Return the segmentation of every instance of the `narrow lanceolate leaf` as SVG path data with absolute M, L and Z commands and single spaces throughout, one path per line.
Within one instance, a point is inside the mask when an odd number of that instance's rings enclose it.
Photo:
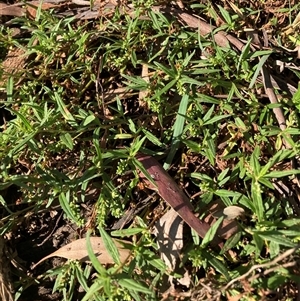
M 273 234 L 271 232 L 271 234 L 267 232 L 265 233 L 261 231 L 257 231 L 256 233 L 262 238 L 263 238 L 269 241 L 277 243 L 277 244 L 289 247 L 291 247 L 291 248 L 296 246 L 296 244 L 290 240 L 291 239 L 285 237 L 280 234 L 278 235 L 277 233 Z
M 210 228 L 210 225 L 200 220 L 194 215 L 193 211 L 193 207 L 185 194 L 179 188 L 175 182 L 168 174 L 158 162 L 157 160 L 150 156 L 141 154 L 137 154 L 137 158 L 141 163 L 146 171 L 151 175 L 153 181 L 155 181 L 156 187 L 150 182 L 142 171 L 139 172 L 141 178 L 148 184 L 149 188 L 158 191 L 158 193 L 177 213 L 189 226 L 197 232 L 200 237 L 204 238 L 206 234 Z M 213 238 L 213 243 L 216 244 L 222 245 L 221 239 L 217 236 Z
M 120 253 L 119 255 L 118 249 L 115 244 L 113 240 L 108 234 L 102 227 L 99 227 L 99 230 L 104 243 L 106 249 L 108 253 L 112 258 L 115 263 L 119 265 L 121 264 L 120 257 Z
M 128 277 L 128 278 L 123 277 L 119 277 L 118 282 L 119 285 L 130 290 L 136 291 L 137 292 L 141 292 L 147 294 L 151 294 L 152 292 L 150 289 L 140 283 L 133 280 Z
M 60 135 L 60 140 L 71 150 L 73 150 L 74 144 L 73 146 L 73 141 L 71 135 L 68 133 L 64 133 Z
M 263 220 L 264 212 L 263 199 L 262 201 L 261 189 L 260 185 L 257 181 L 253 180 L 252 182 L 251 189 L 251 194 L 255 209 L 256 212 L 255 212 L 258 218 L 258 221 L 262 221 Z
M 222 217 L 216 221 L 208 231 L 205 236 L 203 240 L 201 245 L 204 246 L 208 245 L 212 240 L 213 242 L 214 237 L 217 235 L 217 231 L 223 221 L 224 218 Z
M 166 163 L 164 164 L 164 168 L 167 169 L 169 168 L 171 164 L 176 152 L 177 152 L 184 126 L 186 112 L 189 100 L 189 96 L 188 95 L 184 95 L 181 100 L 178 112 L 174 126 L 173 137 L 170 151 L 166 160 Z
M 276 171 L 272 171 L 264 176 L 267 178 L 278 178 L 288 176 L 299 174 L 300 174 L 300 170 L 296 170 L 292 169 L 294 170 L 288 170 Z

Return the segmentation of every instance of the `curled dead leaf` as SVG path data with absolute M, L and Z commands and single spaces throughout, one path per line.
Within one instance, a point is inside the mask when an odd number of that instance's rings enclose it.
M 186 272 L 182 267 L 179 267 L 180 263 L 180 257 L 184 246 L 183 235 L 183 221 L 179 215 L 172 208 L 160 218 L 155 224 L 153 233 L 157 239 L 158 250 L 161 258 L 169 269 L 169 271 L 184 275 L 183 277 L 177 280 L 177 282 L 189 288 L 191 280 L 187 270 Z M 164 280 L 161 286 L 161 291 L 164 292 L 168 289 L 174 288 L 173 277 L 172 275 L 169 275 L 167 284 Z

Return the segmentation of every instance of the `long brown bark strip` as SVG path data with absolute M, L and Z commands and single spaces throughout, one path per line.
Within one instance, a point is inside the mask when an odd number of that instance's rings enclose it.
M 193 207 L 188 198 L 164 169 L 156 159 L 152 157 L 147 155 L 140 154 L 136 158 L 140 161 L 156 183 L 157 187 L 155 187 L 148 181 L 146 177 L 141 171 L 139 172 L 140 176 L 147 184 L 150 189 L 156 190 L 161 197 L 170 205 L 185 222 L 198 233 L 199 236 L 203 238 L 206 234 L 210 228 L 210 225 L 200 220 L 196 217 L 192 211 Z M 215 237 L 213 241 L 213 245 L 219 245 L 221 248 L 222 244 L 220 237 Z

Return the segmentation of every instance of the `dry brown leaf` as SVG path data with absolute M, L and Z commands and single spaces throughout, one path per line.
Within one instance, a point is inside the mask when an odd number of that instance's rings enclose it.
M 8 5 L 4 3 L 0 3 L 0 16 L 4 16 L 4 15 L 8 16 L 12 16 L 19 17 L 24 16 L 25 13 L 24 9 L 16 5 Z
M 171 208 L 168 212 L 161 217 L 155 224 L 153 233 L 157 238 L 157 242 L 161 256 L 161 257 L 171 271 L 175 270 L 177 260 L 180 256 L 180 253 L 183 247 L 183 222 L 179 215 Z
M 181 278 L 176 280 L 181 284 L 189 288 L 190 284 L 190 276 L 183 269 L 179 269 L 179 263 L 180 257 L 183 247 L 183 221 L 176 211 L 171 208 L 168 212 L 161 217 L 155 224 L 153 233 L 156 235 L 161 259 L 165 262 L 170 271 L 185 275 Z M 174 287 L 173 280 L 173 276 L 169 276 L 169 286 Z M 164 291 L 168 288 L 166 283 L 161 287 Z
M 26 61 L 27 58 L 25 54 L 25 50 L 21 48 L 14 48 L 9 51 L 1 65 L 1 69 L 3 70 L 3 74 L 0 78 L 0 87 L 6 87 L 8 77 L 12 76 L 25 70 L 24 69 L 24 68 Z M 18 82 L 22 81 L 22 77 L 21 75 Z
M 42 5 L 41 5 L 39 1 L 33 1 L 30 3 L 32 4 L 27 6 L 27 12 L 29 16 L 33 19 L 37 18 L 36 17 L 37 10 L 39 9 L 40 5 L 42 10 L 46 10 L 60 6 L 55 4 L 49 3 L 42 3 Z
M 83 239 L 76 240 L 62 247 L 49 255 L 48 255 L 35 264 L 32 268 L 33 269 L 38 265 L 47 259 L 55 256 L 73 260 L 78 260 L 84 262 L 88 262 L 89 258 L 86 243 L 87 245 L 86 238 L 81 238 Z M 90 237 L 91 246 L 94 251 L 94 253 L 98 259 L 102 264 L 114 264 L 113 260 L 107 251 L 104 245 L 103 241 L 101 237 Z M 114 242 L 119 251 L 120 257 L 121 262 L 124 262 L 130 254 L 130 250 L 124 248 L 123 243 L 128 245 L 128 241 L 117 240 L 113 239 Z

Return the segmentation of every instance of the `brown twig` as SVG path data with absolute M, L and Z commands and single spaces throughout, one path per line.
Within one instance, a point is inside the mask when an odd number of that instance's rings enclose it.
M 226 286 L 222 288 L 222 290 L 226 290 L 230 287 L 235 283 L 242 280 L 247 278 L 251 273 L 258 269 L 267 268 L 265 267 L 275 266 L 275 268 L 278 268 L 282 266 L 276 264 L 281 261 L 290 256 L 298 250 L 300 246 L 298 246 L 288 250 L 281 254 L 271 261 L 267 263 L 262 264 L 254 265 L 244 274 L 230 281 Z M 270 268 L 268 271 L 271 272 Z
M 256 279 L 262 276 L 265 276 L 282 268 L 287 268 L 296 266 L 298 262 L 297 261 L 293 261 L 284 264 L 278 265 L 269 269 L 265 270 L 263 273 L 259 273 L 255 275 L 254 275 L 247 280 L 250 282 L 251 282 Z

